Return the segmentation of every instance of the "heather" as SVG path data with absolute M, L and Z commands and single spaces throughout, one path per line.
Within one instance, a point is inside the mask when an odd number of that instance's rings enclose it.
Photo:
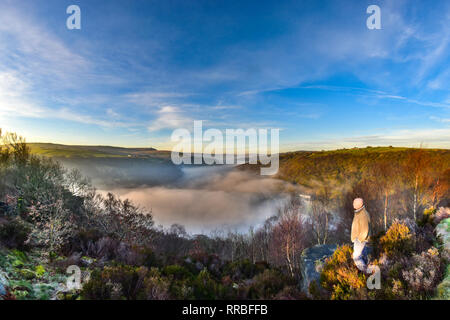
M 448 299 L 448 200 L 448 151 L 381 150 L 376 157 L 372 150 L 367 151 L 374 157 L 361 163 L 354 159 L 366 151 L 336 152 L 327 160 L 312 154 L 313 161 L 306 172 L 300 173 L 305 163 L 293 155 L 282 156 L 282 174 L 291 176 L 298 188 L 292 193 L 290 201 L 263 224 L 250 229 L 247 233 L 227 232 L 205 235 L 188 234 L 183 226 L 175 224 L 168 228 L 156 225 L 151 211 L 113 194 L 100 195 L 88 179 L 76 170 L 68 170 L 51 158 L 32 154 L 25 141 L 17 135 L 4 133 L 0 147 L 0 295 L 2 299 L 298 299 Z M 351 200 L 357 196 L 365 197 L 373 224 L 371 262 L 381 269 L 382 289 L 370 290 L 366 285 L 368 276 L 358 271 L 353 262 L 349 235 L 352 215 Z M 310 286 L 306 292 L 301 290 L 302 252 L 307 248 L 325 244 L 339 244 L 338 249 L 319 266 L 320 282 Z M 77 289 L 67 288 L 68 266 L 80 266 L 82 287 Z M 306 201 L 297 194 L 300 189 L 309 196 Z M 387 159 L 395 161 L 391 166 Z M 299 168 L 291 167 L 294 162 Z

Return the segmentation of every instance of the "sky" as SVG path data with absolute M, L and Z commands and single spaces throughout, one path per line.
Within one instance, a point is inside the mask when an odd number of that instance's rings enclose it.
M 162 1 L 34 0 L 0 0 L 0 128 L 21 134 L 30 142 L 170 148 L 172 130 L 179 128 L 191 128 L 194 120 L 203 120 L 205 128 L 227 129 L 280 128 L 280 151 L 329 149 L 383 145 L 450 148 L 450 1 L 385 1 L 369 0 L 302 1 L 166 0 Z M 367 7 L 376 3 L 381 9 L 381 30 L 370 30 L 366 27 Z M 68 30 L 66 7 L 74 4 L 81 8 L 81 30 Z

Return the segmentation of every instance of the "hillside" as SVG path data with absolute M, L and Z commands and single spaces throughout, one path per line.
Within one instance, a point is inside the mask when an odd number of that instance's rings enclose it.
M 366 148 L 360 148 L 344 149 L 328 151 L 303 151 L 289 152 L 280 154 L 280 166 L 277 177 L 287 181 L 307 187 L 313 187 L 319 182 L 326 182 L 336 185 L 343 185 L 355 180 L 359 180 L 368 174 L 368 170 L 374 163 L 382 161 L 389 163 L 398 168 L 405 165 L 412 155 L 419 150 L 423 151 L 425 157 L 427 161 L 440 170 L 444 171 L 450 169 L 450 150 L 444 149 L 421 149 L 397 147 L 368 147 Z M 249 170 L 259 170 L 257 165 L 243 165 L 240 169 Z
M 48 143 L 28 143 L 32 153 L 50 157 L 63 158 L 125 158 L 129 157 L 150 158 L 168 158 L 171 154 L 167 151 L 159 151 L 153 148 L 129 148 L 105 146 L 91 146 L 67 145 Z
M 327 152 L 294 152 L 281 155 L 281 175 L 286 174 L 302 183 L 323 178 L 336 180 L 361 175 L 364 180 L 368 172 L 383 159 L 399 168 L 393 176 L 393 186 L 381 183 L 388 177 L 372 175 L 370 184 L 347 194 L 348 204 L 345 197 L 330 199 L 325 196 L 311 197 L 309 218 L 305 220 L 305 208 L 295 196 L 263 224 L 250 229 L 246 235 L 231 231 L 222 235 L 189 235 L 181 224 L 175 224 L 168 228 L 154 225 L 153 209 L 141 208 L 112 194 L 102 195 L 79 175 L 67 174 L 58 164 L 47 157 L 30 157 L 25 144 L 4 140 L 6 148 L 0 149 L 0 299 L 115 300 L 161 299 L 186 300 L 234 300 L 305 299 L 307 295 L 315 299 L 357 299 L 368 300 L 448 298 L 448 248 L 447 237 L 450 213 L 448 206 L 448 178 L 449 154 L 448 150 L 421 150 L 388 148 L 340 150 Z M 109 184 L 115 185 L 131 176 L 128 186 L 150 185 L 158 175 L 167 178 L 164 165 L 156 166 L 153 173 L 147 171 L 149 162 L 163 162 L 171 166 L 170 160 L 127 157 L 68 158 L 64 160 L 78 162 L 110 179 Z M 352 224 L 353 212 L 352 199 L 361 195 L 370 211 L 371 245 L 371 263 L 378 267 L 383 284 L 379 290 L 372 290 L 366 285 L 368 277 L 358 269 L 353 260 L 349 228 Z M 69 286 L 68 267 L 81 266 L 84 276 L 77 287 Z M 405 173 L 411 181 L 410 171 L 415 171 L 419 178 L 413 175 L 414 184 L 398 184 Z M 322 285 L 301 285 L 312 279 L 311 268 Z M 324 261 L 323 245 L 335 252 Z M 127 171 L 118 170 L 118 164 L 126 165 Z M 419 164 L 414 168 L 401 164 Z M 373 184 L 380 184 L 379 193 Z
M 360 177 L 372 162 L 382 160 L 386 160 L 399 165 L 404 164 L 411 154 L 419 149 L 406 148 L 380 147 L 373 148 L 369 147 L 362 149 L 358 148 L 316 152 L 291 152 L 280 155 L 280 167 L 279 176 L 293 182 L 304 184 L 310 184 L 314 178 L 319 178 L 335 180 L 343 183 L 348 179 Z M 425 149 L 424 151 L 431 161 L 437 164 L 445 164 L 448 168 L 450 165 L 450 150 L 436 149 Z
M 96 187 L 109 189 L 113 187 L 123 187 L 150 186 L 173 182 L 182 176 L 180 168 L 174 165 L 171 161 L 169 151 L 159 151 L 153 148 L 128 148 L 105 146 L 84 146 L 66 145 L 47 143 L 28 143 L 31 153 L 58 160 L 63 166 L 69 169 L 77 169 L 85 176 L 89 177 Z
M 289 152 L 280 154 L 280 163 L 279 172 L 275 177 L 312 190 L 316 189 L 325 183 L 337 193 L 341 192 L 345 186 L 358 182 L 377 174 L 373 171 L 378 164 L 384 163 L 396 170 L 403 168 L 403 173 L 395 172 L 394 174 L 399 176 L 407 174 L 406 165 L 419 150 L 423 155 L 423 161 L 427 162 L 427 166 L 431 167 L 440 172 L 444 172 L 450 169 L 450 149 L 421 149 L 398 147 L 367 147 L 363 148 L 342 149 L 327 151 L 303 151 Z M 77 146 L 46 143 L 29 143 L 31 153 L 58 159 L 66 166 L 79 169 L 86 174 L 95 177 L 111 177 L 116 176 L 115 181 L 135 176 L 141 176 L 143 172 L 151 172 L 149 164 L 157 170 L 159 182 L 161 177 L 160 173 L 169 174 L 165 170 L 176 171 L 170 160 L 170 151 L 159 151 L 153 148 L 128 148 L 105 146 Z M 247 164 L 237 167 L 242 170 L 259 171 L 259 165 L 251 165 Z M 127 172 L 132 168 L 136 169 L 134 174 Z M 165 169 L 160 172 L 159 165 L 164 165 Z M 180 176 L 178 172 L 175 176 Z

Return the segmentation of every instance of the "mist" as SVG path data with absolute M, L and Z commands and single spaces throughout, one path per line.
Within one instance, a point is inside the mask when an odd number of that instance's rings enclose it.
M 58 159 L 67 169 L 77 169 L 84 175 L 90 179 L 94 186 L 103 190 L 110 190 L 122 188 L 130 188 L 154 186 L 176 183 L 184 177 L 180 167 L 175 166 L 168 159 L 148 158 L 62 158 Z
M 139 186 L 130 187 L 130 183 L 128 179 L 123 186 L 116 180 L 113 186 L 109 184 L 107 188 L 100 188 L 99 192 L 103 194 L 111 192 L 117 195 L 122 199 L 129 199 L 138 206 L 151 210 L 156 223 L 166 227 L 175 223 L 183 225 L 189 233 L 194 234 L 198 233 L 207 234 L 216 230 L 246 232 L 251 225 L 256 227 L 270 217 L 277 214 L 279 208 L 283 207 L 289 198 L 289 192 L 293 191 L 293 186 L 283 181 L 253 174 L 238 170 L 231 166 L 193 166 L 176 168 L 182 172 L 175 180 L 160 182 L 153 180 Z M 96 181 L 100 180 L 97 175 Z

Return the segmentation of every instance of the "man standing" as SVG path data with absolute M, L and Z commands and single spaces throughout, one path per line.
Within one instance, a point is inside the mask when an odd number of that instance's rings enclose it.
M 370 218 L 369 214 L 366 210 L 362 198 L 356 198 L 353 202 L 354 212 L 354 216 L 352 224 L 351 233 L 351 240 L 354 244 L 353 251 L 353 259 L 358 269 L 363 272 L 367 272 L 368 257 L 367 257 L 369 249 L 367 243 L 369 239 L 370 235 Z

